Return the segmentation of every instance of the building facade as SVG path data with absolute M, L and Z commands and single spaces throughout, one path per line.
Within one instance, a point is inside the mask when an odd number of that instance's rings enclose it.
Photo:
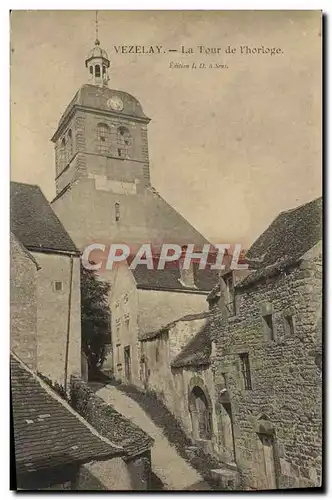
M 211 334 L 213 342 L 212 368 L 214 373 L 216 399 L 215 403 L 221 457 L 233 455 L 242 479 L 243 487 L 247 489 L 271 489 L 321 486 L 322 477 L 322 368 L 321 363 L 322 285 L 321 198 L 301 207 L 281 214 L 254 244 L 248 252 L 248 259 L 260 265 L 235 286 L 235 306 L 233 314 L 226 316 L 216 314 Z
M 181 272 L 177 268 L 161 271 L 146 269 L 146 266 L 140 265 L 134 270 L 130 270 L 126 264 L 117 267 L 112 288 L 110 301 L 112 317 L 113 371 L 115 378 L 126 383 L 130 383 L 142 388 L 148 385 L 147 381 L 149 368 L 146 364 L 141 340 L 158 331 L 163 327 L 182 316 L 206 311 L 208 307 L 207 299 L 208 291 L 215 281 L 215 274 L 206 275 L 204 280 L 200 279 L 200 272 L 192 270 L 195 276 L 187 283 L 181 280 Z
M 79 252 L 50 206 L 39 187 L 20 183 L 11 182 L 11 228 L 13 235 L 11 241 L 11 333 L 12 349 L 29 366 L 53 382 L 66 388 L 71 375 L 81 373 L 81 321 L 80 298 L 80 263 Z

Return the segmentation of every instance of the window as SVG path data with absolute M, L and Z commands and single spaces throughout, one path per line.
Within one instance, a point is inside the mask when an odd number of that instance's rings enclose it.
M 115 220 L 117 223 L 120 219 L 120 205 L 119 203 L 115 203 Z
M 124 323 L 125 328 L 125 332 L 128 333 L 129 333 L 129 319 L 126 319 Z
M 118 156 L 123 157 L 127 157 L 129 148 L 130 147 L 132 143 L 132 139 L 128 129 L 124 127 L 119 127 L 117 133 L 118 155 Z
M 243 379 L 244 385 L 245 390 L 251 390 L 252 388 L 251 377 L 250 368 L 249 357 L 248 353 L 242 353 L 240 354 L 239 354 L 241 366 L 241 371 Z
M 106 75 L 106 67 L 107 66 L 103 65 L 103 76 Z
M 235 301 L 234 290 L 233 273 L 231 273 L 227 275 L 223 277 L 223 278 L 225 285 L 225 305 L 227 310 L 230 315 L 235 315 Z
M 285 321 L 285 333 L 288 335 L 294 335 L 295 331 L 294 324 L 294 317 L 291 315 L 286 315 L 284 319 Z
M 90 66 L 89 68 L 90 74 L 93 74 L 93 66 Z
M 67 163 L 70 160 L 73 154 L 73 146 L 72 133 L 71 128 L 68 132 L 67 150 L 68 152 L 67 159 Z
M 100 77 L 100 65 L 96 65 L 95 68 L 95 77 Z
M 99 153 L 103 154 L 107 154 L 110 153 L 110 130 L 108 126 L 106 124 L 100 123 L 97 127 L 97 133 L 98 149 Z
M 55 281 L 54 284 L 54 290 L 55 292 L 59 292 L 63 291 L 63 282 L 59 281 Z
M 263 320 L 265 335 L 267 340 L 274 340 L 273 318 L 272 315 L 272 314 L 268 314 L 263 316 Z
M 65 167 L 66 163 L 66 142 L 64 137 L 61 142 L 59 159 L 60 161 L 60 167 L 63 168 Z

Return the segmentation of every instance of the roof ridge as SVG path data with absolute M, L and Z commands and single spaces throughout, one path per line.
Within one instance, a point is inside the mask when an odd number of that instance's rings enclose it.
M 58 402 L 80 421 L 84 425 L 88 428 L 90 432 L 108 445 L 120 450 L 124 451 L 123 447 L 116 444 L 111 441 L 103 436 L 90 424 L 78 413 L 70 406 L 68 402 L 63 399 L 47 384 L 34 372 L 29 368 L 12 350 L 10 354 L 27 372 L 28 372 L 51 397 Z
M 37 184 L 30 184 L 32 183 L 18 181 L 10 180 L 10 184 L 15 184 L 27 186 L 31 187 L 35 187 L 38 188 L 42 193 L 42 191 L 39 185 Z
M 305 206 L 318 201 L 319 200 L 323 198 L 323 196 L 321 195 L 307 202 L 302 203 L 302 204 L 295 207 L 284 210 L 283 209 L 280 213 L 279 211 L 279 215 L 284 214 L 290 213 L 297 210 L 302 208 L 305 207 Z

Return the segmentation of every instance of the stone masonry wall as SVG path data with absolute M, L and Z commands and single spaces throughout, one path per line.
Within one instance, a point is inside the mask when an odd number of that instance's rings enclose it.
M 237 315 L 225 321 L 215 319 L 214 332 L 215 351 L 213 361 L 216 389 L 216 402 L 218 406 L 218 392 L 226 386 L 231 403 L 233 426 L 237 464 L 242 474 L 245 487 L 251 489 L 265 488 L 266 482 L 261 442 L 259 438 L 260 423 L 267 421 L 274 435 L 274 458 L 277 488 L 320 486 L 322 456 L 321 371 L 315 362 L 315 350 L 317 343 L 317 325 L 321 314 L 322 292 L 322 270 L 321 255 L 317 255 L 304 261 L 298 266 L 265 282 L 256 283 L 240 292 L 237 298 Z M 249 358 L 252 390 L 245 390 L 239 354 L 248 352 Z M 272 311 L 274 335 L 274 340 L 268 340 L 262 315 Z M 292 316 L 294 321 L 294 333 L 287 328 L 286 316 Z
M 11 236 L 10 282 L 10 306 L 11 348 L 20 359 L 35 371 L 37 367 L 37 302 L 36 298 L 37 294 L 36 288 L 37 280 L 37 270 L 36 265 L 29 257 L 27 253 L 16 239 Z

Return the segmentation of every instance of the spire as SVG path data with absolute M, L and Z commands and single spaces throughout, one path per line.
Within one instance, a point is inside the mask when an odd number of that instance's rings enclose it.
M 95 85 L 103 87 L 104 86 L 108 86 L 109 77 L 108 74 L 108 70 L 110 63 L 107 52 L 100 47 L 99 35 L 98 12 L 96 10 L 95 22 L 95 26 L 96 36 L 95 43 L 94 47 L 90 51 L 86 60 L 85 59 L 85 64 L 88 71 L 89 82 Z
M 96 34 L 95 45 L 100 45 L 100 43 L 98 35 L 98 12 L 96 9 L 95 25 Z

